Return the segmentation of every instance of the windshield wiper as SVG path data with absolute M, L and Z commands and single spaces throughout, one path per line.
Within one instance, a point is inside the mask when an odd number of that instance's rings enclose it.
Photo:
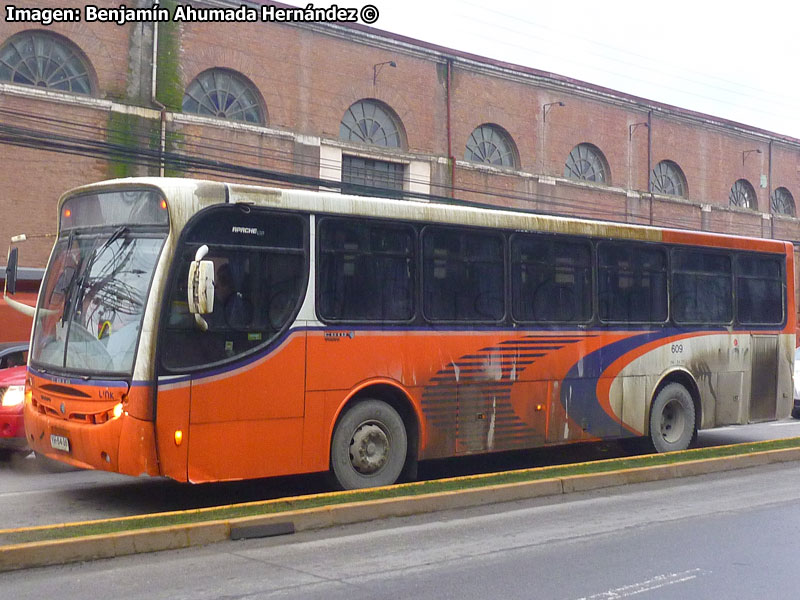
M 62 315 L 62 324 L 64 321 L 66 315 L 68 323 L 72 321 L 78 303 L 77 296 L 83 288 L 89 273 L 98 256 L 115 241 L 121 237 L 128 229 L 126 226 L 119 226 L 102 245 L 93 247 L 90 253 L 85 260 L 85 265 L 76 281 L 73 289 L 77 292 L 73 302 L 70 303 L 70 309 Z
M 72 295 L 75 288 L 75 282 L 76 278 L 74 270 L 69 280 L 64 287 L 64 301 L 61 318 L 63 324 L 66 316 L 70 311 L 69 307 L 70 307 L 72 300 Z M 73 228 L 69 234 L 67 247 L 64 253 L 65 260 L 69 257 L 75 238 L 75 231 Z M 63 273 L 66 273 L 68 267 L 65 266 Z

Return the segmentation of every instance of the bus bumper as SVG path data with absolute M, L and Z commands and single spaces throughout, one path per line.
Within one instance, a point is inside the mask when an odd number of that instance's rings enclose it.
M 83 424 L 55 418 L 36 411 L 30 401 L 26 401 L 24 411 L 25 430 L 29 446 L 36 452 L 58 461 L 82 468 L 111 471 L 136 476 L 143 474 L 159 475 L 155 448 L 154 427 L 152 421 L 143 421 L 125 414 L 101 424 Z

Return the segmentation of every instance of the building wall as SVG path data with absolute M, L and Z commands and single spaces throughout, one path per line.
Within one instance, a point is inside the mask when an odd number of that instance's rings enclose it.
M 3 249 L 0 261 L 5 262 L 5 250 L 11 236 L 25 233 L 29 239 L 21 250 L 22 266 L 43 267 L 53 244 L 57 221 L 57 200 L 63 192 L 73 187 L 108 177 L 107 161 L 63 152 L 52 152 L 23 147 L 0 145 L 0 180 L 4 186 L 0 197 L 0 245 Z M 106 129 L 108 122 L 108 114 L 90 107 L 59 105 L 48 101 L 0 94 L 0 122 L 44 132 L 46 146 L 56 141 L 47 135 L 55 129 L 51 122 L 40 119 L 56 119 L 75 124 L 76 134 L 91 139 L 99 139 L 96 132 Z M 24 115 L 36 115 L 36 119 L 29 119 Z

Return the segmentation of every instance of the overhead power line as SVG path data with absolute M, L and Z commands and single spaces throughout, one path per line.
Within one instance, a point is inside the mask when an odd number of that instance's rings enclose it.
M 586 213 L 587 201 L 535 194 L 520 194 L 489 187 L 480 189 L 442 184 L 429 184 L 442 193 L 431 194 L 346 183 L 277 170 L 245 165 L 200 155 L 208 147 L 200 136 L 188 136 L 196 141 L 180 143 L 196 153 L 169 151 L 162 154 L 159 150 L 149 147 L 150 135 L 147 131 L 133 136 L 141 145 L 120 144 L 83 136 L 87 135 L 108 137 L 112 131 L 106 128 L 16 112 L 14 122 L 29 121 L 47 126 L 50 130 L 45 130 L 0 123 L 0 143 L 103 160 L 120 161 L 149 168 L 157 168 L 163 163 L 166 168 L 178 171 L 226 177 L 242 181 L 263 183 L 267 182 L 312 189 L 323 187 L 349 193 L 414 199 L 496 209 L 500 208 L 531 213 L 561 216 L 575 216 L 575 212 Z M 225 153 L 234 159 L 252 157 L 253 146 L 245 144 L 230 144 L 219 139 L 220 146 L 212 146 L 215 153 Z M 631 216 L 623 211 L 605 209 L 592 215 L 581 214 L 581 218 L 624 222 Z M 658 225 L 687 229 L 696 228 L 697 220 L 672 215 L 658 220 Z M 494 202 L 479 202 L 450 197 L 449 193 L 476 195 L 512 203 L 509 207 Z M 282 153 L 283 161 L 293 166 L 320 166 L 315 162 L 288 158 Z M 545 202 L 552 210 L 533 209 L 513 203 L 535 202 Z M 760 225 L 754 225 L 746 231 L 737 232 L 744 235 L 761 236 Z M 12 116 L 5 109 L 0 109 L 0 115 Z

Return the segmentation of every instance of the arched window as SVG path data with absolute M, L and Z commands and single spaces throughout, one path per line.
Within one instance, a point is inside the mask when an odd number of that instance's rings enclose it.
M 265 111 L 259 93 L 253 84 L 242 75 L 234 71 L 222 68 L 212 68 L 201 73 L 187 86 L 182 105 L 183 112 L 261 125 L 266 123 Z
M 385 105 L 373 99 L 364 99 L 358 101 L 349 107 L 341 120 L 339 138 L 344 141 L 358 142 L 376 146 L 395 148 L 403 147 L 403 138 L 399 121 Z
M 787 188 L 783 187 L 779 187 L 773 191 L 770 198 L 771 212 L 777 214 L 781 214 L 791 216 L 795 216 L 796 212 L 794 198 Z
M 362 99 L 351 105 L 345 112 L 340 123 L 340 139 L 347 142 L 354 142 L 382 148 L 403 148 L 405 144 L 400 121 L 389 107 L 374 99 Z M 352 186 L 345 189 L 349 192 L 359 194 L 381 195 L 386 194 L 392 196 L 404 189 L 405 175 L 405 164 L 395 160 L 391 161 L 342 154 L 342 182 Z
M 571 151 L 566 162 L 565 167 L 564 176 L 571 179 L 582 180 L 600 183 L 610 183 L 610 175 L 608 165 L 601 151 L 594 145 L 587 143 L 581 143 Z
M 473 162 L 515 168 L 517 164 L 515 146 L 509 134 L 499 126 L 492 124 L 483 124 L 475 129 L 470 135 L 466 145 L 465 160 Z
M 730 206 L 752 209 L 758 209 L 757 200 L 755 191 L 752 185 L 745 179 L 738 179 L 733 185 L 729 194 L 729 200 Z
M 11 37 L 0 48 L 0 80 L 21 84 L 89 95 L 93 93 L 90 71 L 91 67 L 81 51 L 67 39 L 53 33 L 36 30 L 22 32 Z
M 665 160 L 658 163 L 652 171 L 650 175 L 649 190 L 655 193 L 685 197 L 687 192 L 687 188 L 685 176 L 679 166 L 675 163 L 669 160 Z

